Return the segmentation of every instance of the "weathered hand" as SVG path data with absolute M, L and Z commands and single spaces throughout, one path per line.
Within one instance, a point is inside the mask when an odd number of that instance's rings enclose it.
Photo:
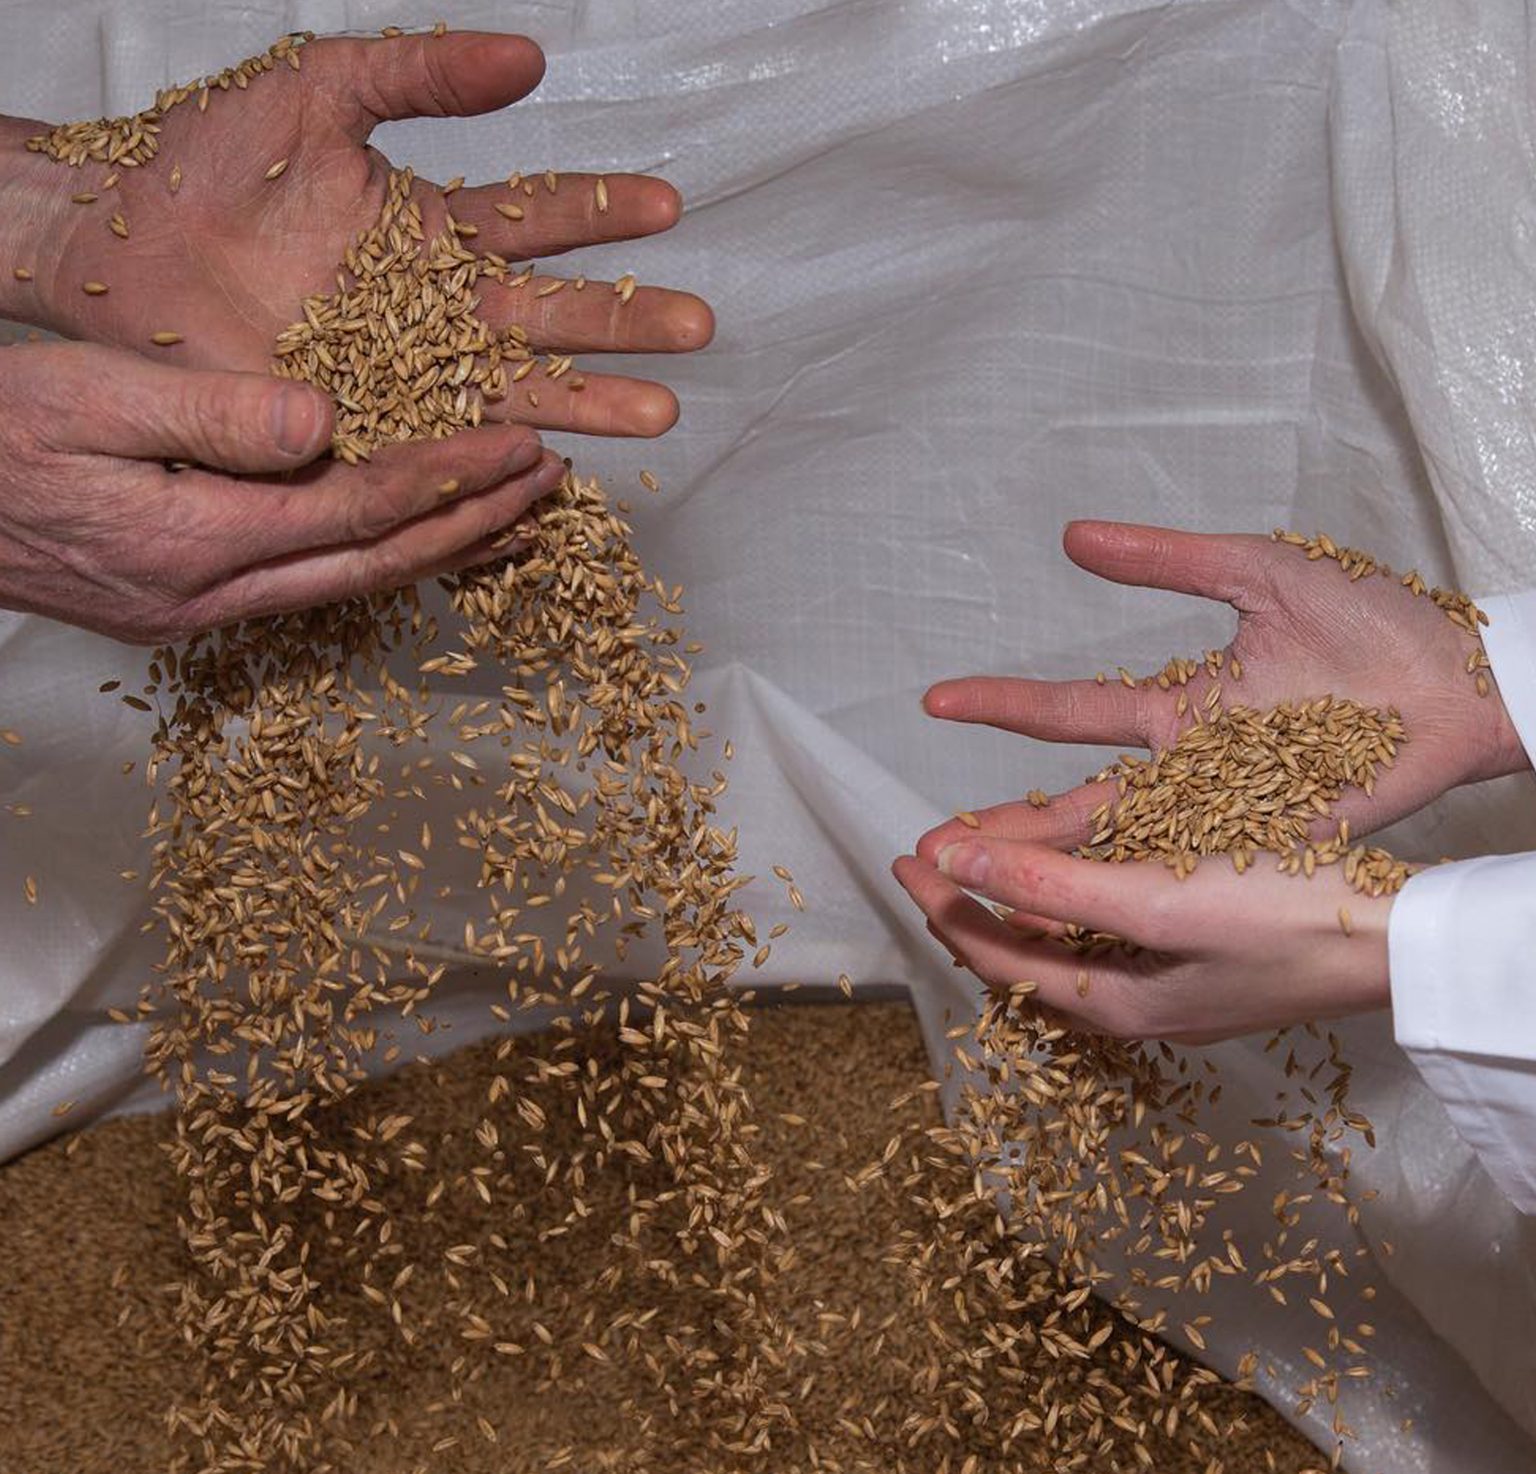
M 1359 836 L 1417 810 L 1449 788 L 1525 768 L 1526 756 L 1489 672 L 1490 694 L 1480 698 L 1466 663 L 1478 644 L 1426 597 L 1417 597 L 1396 578 L 1373 575 L 1352 581 L 1332 559 L 1310 560 L 1298 549 L 1262 536 L 1214 536 L 1113 523 L 1075 522 L 1066 528 L 1065 549 L 1076 563 L 1106 579 L 1225 600 L 1239 613 L 1221 682 L 1223 704 L 1264 708 L 1285 700 L 1332 694 L 1400 711 L 1408 734 L 1394 767 L 1379 776 L 1373 797 L 1350 788 L 1335 806 L 1335 818 L 1348 818 Z M 1192 718 L 1177 709 L 1181 689 L 1191 704 L 1204 700 L 1211 681 L 1203 670 L 1184 688 L 1093 680 L 1055 681 L 978 677 L 942 682 L 924 697 L 928 713 L 949 720 L 987 724 L 1045 740 L 1155 749 L 1169 745 Z M 1100 785 L 1086 784 L 1052 799 L 1046 808 L 1017 802 L 977 811 L 982 833 L 1070 848 L 1088 840 L 1092 813 L 1108 796 Z M 922 837 L 917 854 L 931 864 L 943 847 L 975 832 L 952 820 Z M 1232 679 L 1232 656 L 1240 661 L 1241 679 Z
M 75 169 L 25 150 L 25 140 L 44 126 L 10 121 L 0 127 L 0 210 L 10 219 L 0 230 L 9 258 L 0 256 L 0 313 L 78 338 L 130 347 L 177 366 L 266 372 L 277 333 L 297 318 L 304 296 L 334 289 L 337 265 L 351 242 L 378 218 L 391 166 L 366 140 L 383 119 L 484 113 L 514 102 L 537 86 L 545 68 L 541 50 L 526 38 L 481 32 L 384 39 L 322 39 L 301 48 L 299 71 L 281 63 L 243 89 L 213 90 L 204 112 L 191 100 L 165 113 L 158 155 L 144 167 L 119 169 L 115 187 L 100 189 L 107 167 L 92 162 Z M 594 243 L 642 236 L 671 228 L 681 213 L 677 192 L 660 179 L 615 174 L 604 181 L 605 211 L 593 175 L 562 175 L 553 193 L 534 171 L 532 194 L 498 183 L 460 190 L 450 198 L 454 218 L 478 230 L 469 244 L 517 263 Z M 537 277 L 522 289 L 484 282 L 481 312 L 493 326 L 522 325 L 536 349 L 562 353 L 667 352 L 700 348 L 713 333 L 708 305 L 686 293 L 642 287 L 627 304 L 602 282 L 541 297 Z M 487 414 L 547 428 L 603 434 L 658 435 L 676 420 L 677 401 L 665 386 L 588 372 L 580 392 L 537 375 L 538 407 L 531 405 L 525 384 Z M 442 187 L 418 180 L 416 192 L 429 234 L 442 230 L 448 210 Z M 179 333 L 184 341 L 166 348 L 151 345 L 155 332 Z M 94 204 L 69 203 L 75 192 L 97 192 Z M 126 240 L 108 226 L 115 214 L 127 225 Z M 86 295 L 85 282 L 104 283 L 106 295 Z M 14 265 L 33 274 L 27 283 L 13 278 Z
M 895 874 L 929 919 L 929 928 L 960 962 L 994 988 L 1034 981 L 1037 1000 L 1083 1028 L 1124 1038 L 1154 1038 L 1199 1043 L 1383 1007 L 1389 1003 L 1387 929 L 1393 898 L 1357 895 L 1334 865 L 1308 879 L 1281 873 L 1264 860 L 1242 875 L 1221 859 L 1208 859 L 1182 881 L 1163 865 L 1143 862 L 1105 863 L 1069 857 L 1045 845 L 971 835 L 940 851 L 940 868 L 909 856 L 897 862 Z M 1070 952 L 1050 936 L 1070 921 L 1130 939 L 1145 950 L 1102 949 L 1087 957 Z M 1022 934 L 961 891 L 960 886 L 1041 920 L 1045 936 Z M 1341 925 L 1340 908 L 1347 912 L 1349 932 Z
M 324 393 L 271 376 L 175 368 L 117 349 L 77 343 L 8 347 L 0 356 L 0 606 L 41 613 L 133 642 L 158 643 L 240 618 L 313 606 L 502 557 L 493 543 L 534 501 L 557 485 L 565 467 L 526 426 L 489 426 L 444 440 L 382 447 L 365 468 L 316 459 L 330 442 L 333 410 Z M 165 461 L 193 461 L 200 469 L 170 472 Z

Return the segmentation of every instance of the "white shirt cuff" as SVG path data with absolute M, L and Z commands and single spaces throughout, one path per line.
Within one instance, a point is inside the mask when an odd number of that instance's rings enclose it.
M 1536 1215 L 1536 964 L 1536 855 L 1487 857 L 1430 868 L 1414 876 L 1395 901 L 1389 921 L 1390 972 L 1396 1037 L 1488 1173 L 1521 1214 Z
M 1477 601 L 1489 620 L 1482 632 L 1483 644 L 1493 669 L 1505 707 L 1530 758 L 1536 765 L 1536 588 L 1513 594 L 1487 596 Z
M 1519 1212 L 1536 1215 L 1536 855 L 1490 856 L 1426 869 L 1413 877 L 1395 901 L 1388 926 L 1395 1035 L 1468 1144 Z M 1528 754 L 1536 755 L 1536 590 L 1479 600 L 1490 621 L 1482 636 L 1505 706 Z
M 1412 877 L 1393 905 L 1389 925 L 1390 970 L 1397 1041 L 1406 1049 L 1447 1050 L 1536 1061 L 1536 855 L 1487 856 L 1431 867 Z

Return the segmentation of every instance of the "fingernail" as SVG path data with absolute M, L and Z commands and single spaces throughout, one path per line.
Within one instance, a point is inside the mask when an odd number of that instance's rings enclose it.
M 317 394 L 298 389 L 286 389 L 270 398 L 269 413 L 272 434 L 277 445 L 286 454 L 297 456 L 312 452 L 324 411 L 323 402 Z
M 538 493 L 543 494 L 553 490 L 563 480 L 566 470 L 564 463 L 557 459 L 543 465 L 534 473 L 532 483 Z
M 978 889 L 984 888 L 990 872 L 990 855 L 986 847 L 972 842 L 962 842 L 949 845 L 940 851 L 938 858 L 938 867 L 941 872 L 961 886 Z

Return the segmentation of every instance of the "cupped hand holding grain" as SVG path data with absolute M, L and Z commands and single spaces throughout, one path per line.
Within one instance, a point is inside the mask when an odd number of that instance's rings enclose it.
M 1048 845 L 973 833 L 943 846 L 933 862 L 909 856 L 898 861 L 894 873 L 928 919 L 929 930 L 960 963 L 997 991 L 1033 982 L 1036 1001 L 1083 1029 L 1126 1039 L 1150 1038 L 1197 1044 L 1381 1008 L 1389 1005 L 1387 926 L 1393 897 L 1360 895 L 1335 864 L 1305 881 L 1281 872 L 1266 855 L 1244 874 L 1221 859 L 1208 859 L 1182 880 L 1161 863 L 1107 864 L 1067 855 Z M 1059 940 L 1069 923 L 1124 938 L 1136 946 L 1072 951 Z M 965 892 L 971 891 L 1030 919 L 1029 931 L 999 917 Z
M 563 465 L 526 426 L 488 426 L 447 440 L 381 447 L 366 468 L 318 459 L 330 443 L 333 410 L 323 392 L 269 376 L 171 367 L 121 350 L 85 344 L 36 344 L 0 351 L 0 607 L 39 613 L 135 643 L 159 643 L 243 618 L 323 604 L 502 556 L 490 543 L 561 479 Z
M 1529 761 L 1481 657 L 1480 641 L 1397 574 L 1375 571 L 1351 578 L 1341 562 L 1262 535 L 1208 535 L 1120 523 L 1081 521 L 1067 525 L 1064 541 L 1069 558 L 1091 573 L 1119 583 L 1174 591 L 1229 603 L 1237 612 L 1236 634 L 1218 659 L 1190 661 L 1187 682 L 1119 676 L 1107 651 L 1108 677 L 1055 681 L 980 676 L 944 681 L 928 690 L 923 702 L 928 714 L 955 722 L 984 724 L 1046 741 L 1156 750 L 1169 746 L 1219 685 L 1222 704 L 1260 708 L 1330 694 L 1398 712 L 1410 737 L 1369 795 L 1356 788 L 1344 793 L 1332 810 L 1361 836 L 1412 813 L 1452 787 L 1526 769 Z M 975 811 L 980 833 L 1065 847 L 1086 843 L 1107 788 L 1090 782 L 1052 799 L 1009 803 Z M 971 833 L 954 819 L 923 836 L 917 854 L 932 862 L 942 847 Z
M 129 347 L 184 366 L 266 372 L 274 340 L 306 297 L 334 289 L 338 261 L 379 216 L 391 170 L 368 136 L 385 119 L 483 114 L 517 102 L 541 82 L 545 59 L 536 44 L 519 36 L 469 33 L 313 40 L 232 86 L 190 98 L 162 112 L 155 156 L 134 168 L 88 162 L 73 169 L 25 148 L 40 125 L 0 119 L 0 200 L 7 208 L 0 244 L 15 260 L 0 261 L 0 313 L 78 338 Z M 522 326 L 533 349 L 550 354 L 687 351 L 708 342 L 714 322 L 707 304 L 685 292 L 572 281 L 516 271 L 516 264 L 596 243 L 641 237 L 669 229 L 681 215 L 678 193 L 666 182 L 645 176 L 547 175 L 538 170 L 478 187 L 414 183 L 428 239 L 454 221 L 462 240 L 514 264 L 506 283 L 485 282 L 480 313 L 493 327 Z M 659 435 L 676 420 L 677 400 L 666 386 L 625 376 L 588 373 L 517 383 L 488 416 L 547 428 L 613 435 Z

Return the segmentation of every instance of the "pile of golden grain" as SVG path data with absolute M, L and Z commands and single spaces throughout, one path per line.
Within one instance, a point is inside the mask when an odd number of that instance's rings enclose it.
M 1198 1296 L 1219 1279 L 1282 1298 L 1293 1281 L 1318 1309 L 1317 1376 L 1295 1392 L 1308 1405 L 1364 1374 L 1369 1327 L 1339 1321 L 1327 1291 L 1358 1268 L 1302 1221 L 1321 1204 L 1350 1219 L 1345 1134 L 1369 1129 L 1345 1104 L 1348 1074 L 1331 1037 L 1290 1048 L 1305 1102 L 1268 1123 L 1295 1157 L 1299 1188 L 1281 1196 L 1269 1242 L 1242 1246 L 1221 1224 L 1221 1203 L 1256 1174 L 1261 1136 L 1226 1147 L 1199 1127 L 1220 1086 L 1196 1058 L 1064 1032 L 1033 1013 L 1027 979 L 961 1034 L 966 1087 L 949 1123 L 935 1122 L 910 1078 L 880 1149 L 842 1167 L 836 1204 L 776 1142 L 799 1108 L 765 1116 L 762 1096 L 796 1086 L 823 1101 L 882 1069 L 844 1035 L 749 1089 L 747 1016 L 731 978 L 767 947 L 737 904 L 736 837 L 715 821 L 725 779 L 700 752 L 675 591 L 648 576 L 600 486 L 571 472 L 494 564 L 451 580 L 451 624 L 439 626 L 410 591 L 221 630 L 158 653 L 154 904 L 166 943 L 165 966 L 133 1015 L 150 1024 L 149 1065 L 175 1095 L 168 1178 L 137 1206 L 160 1228 L 173 1211 L 182 1234 L 169 1298 L 127 1264 L 111 1281 L 164 1411 L 169 1467 L 186 1471 L 418 1469 L 435 1453 L 462 1467 L 725 1471 L 1235 1469 L 1240 1404 L 1215 1375 L 1158 1339 L 1166 1325 L 1203 1346 Z M 454 219 L 429 236 L 413 178 L 393 175 L 379 222 L 348 252 L 336 293 L 312 299 L 275 346 L 275 371 L 323 386 L 338 402 L 337 456 L 469 427 L 532 373 L 566 377 L 573 366 L 480 316 L 481 293 L 529 291 L 533 271 L 472 249 Z M 1202 855 L 1274 852 L 1299 875 L 1338 861 L 1368 890 L 1402 884 L 1402 866 L 1312 829 L 1347 786 L 1369 787 L 1407 735 L 1395 715 L 1327 697 L 1261 712 L 1223 706 L 1214 686 L 1171 751 L 1102 774 L 1119 786 L 1089 853 L 1109 861 L 1160 859 L 1184 873 Z M 402 1034 L 427 1029 L 448 949 L 498 971 L 497 1020 L 545 1026 L 483 1047 L 468 1075 L 423 1069 L 365 1089 L 370 1070 L 410 1055 Z M 210 91 L 176 88 L 138 118 L 68 126 L 36 142 L 61 162 L 153 167 L 159 114 Z M 440 898 L 443 847 L 470 857 L 478 919 L 444 939 L 422 918 L 421 887 Z M 288 41 L 211 84 L 238 92 L 303 52 Z M 496 696 L 454 699 L 455 681 L 492 670 Z M 1305 543 L 1360 577 L 1359 554 Z M 1155 681 L 1184 683 L 1198 666 L 1175 661 Z M 24 1445 L 67 1457 L 72 1434 Z M 632 984 L 634 954 L 660 957 Z
M 532 1193 L 520 1218 L 463 1190 L 447 1193 L 426 1213 L 412 1182 L 394 1179 L 381 1190 L 401 1240 L 399 1260 L 420 1266 L 397 1293 L 422 1336 L 408 1347 L 351 1276 L 326 1277 L 322 1291 L 336 1310 L 352 1315 L 376 1360 L 356 1385 L 355 1445 L 336 1457 L 345 1474 L 414 1474 L 439 1468 L 474 1474 L 652 1470 L 656 1474 L 713 1474 L 736 1466 L 659 1418 L 635 1425 L 625 1407 L 654 1405 L 644 1359 L 597 1360 L 579 1352 L 586 1318 L 616 1302 L 593 1283 L 631 1192 L 662 1189 L 663 1165 L 593 1175 L 588 1218 L 535 1246 L 532 1219 L 546 1209 Z M 797 1254 L 780 1291 L 795 1334 L 821 1345 L 809 1383 L 796 1388 L 795 1416 L 817 1430 L 824 1468 L 904 1474 L 994 1466 L 961 1432 L 942 1455 L 869 1440 L 865 1417 L 889 1434 L 907 1405 L 911 1381 L 931 1356 L 928 1324 L 913 1312 L 907 1270 L 879 1251 L 889 1233 L 923 1228 L 922 1196 L 857 1185 L 893 1132 L 920 1133 L 938 1121 L 921 1034 L 904 1005 L 756 1009 L 736 1055 L 761 1128 L 754 1148 L 773 1181 Z M 174 1223 L 185 1193 L 161 1148 L 175 1133 L 171 1116 L 114 1120 L 38 1151 L 0 1172 L 0 1252 L 8 1269 L 0 1291 L 0 1451 L 27 1474 L 106 1474 L 184 1468 L 162 1409 L 199 1375 L 199 1351 L 174 1336 L 166 1299 L 190 1267 Z M 494 1040 L 367 1084 L 335 1111 L 337 1128 L 410 1113 L 433 1142 L 434 1166 L 456 1185 L 483 1161 L 473 1125 L 497 1076 L 538 1058 L 553 1041 L 525 1038 L 504 1058 Z M 499 1237 L 536 1255 L 539 1295 L 530 1303 L 520 1292 L 504 1302 L 503 1331 L 525 1354 L 460 1358 L 468 1349 L 447 1311 L 467 1248 Z M 1205 1396 L 1219 1426 L 1235 1425 L 1222 1453 L 1232 1474 L 1317 1467 L 1318 1456 L 1255 1398 L 1214 1389 Z M 579 1154 L 590 1142 L 559 1080 L 548 1078 L 531 1093 L 549 1118 L 536 1137 L 550 1155 Z M 1158 1474 L 1200 1474 L 1206 1462 L 1151 1434 Z M 551 1375 L 542 1333 L 576 1351 Z M 679 1315 L 704 1316 L 708 1298 L 683 1285 Z M 612 1029 L 595 1055 L 608 1068 L 623 1052 Z M 322 1204 L 312 1202 L 300 1216 L 321 1234 Z M 1091 1358 L 1109 1370 L 1109 1348 L 1100 1346 Z M 1002 1365 L 986 1392 L 1007 1389 Z M 1043 1451 L 1022 1466 L 1051 1468 Z M 774 1471 L 808 1467 L 787 1457 Z

